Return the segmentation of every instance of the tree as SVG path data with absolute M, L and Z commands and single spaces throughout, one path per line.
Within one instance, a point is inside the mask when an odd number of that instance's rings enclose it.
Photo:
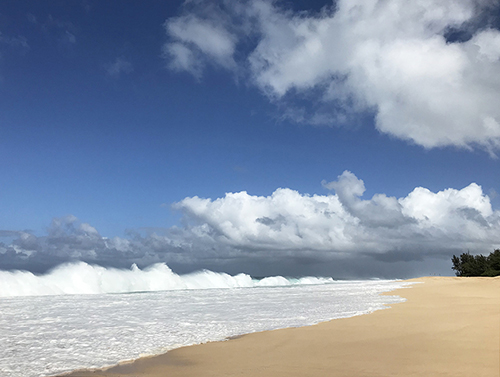
M 473 256 L 469 252 L 461 254 L 460 257 L 453 255 L 452 260 L 452 268 L 457 276 L 496 276 L 500 275 L 500 249 L 497 249 L 488 256 L 481 255 Z
M 458 257 L 454 255 L 453 254 L 452 261 L 452 269 L 456 271 L 455 272 L 456 276 L 462 276 L 462 274 L 461 259 Z
M 487 259 L 488 263 L 488 269 L 487 271 L 488 275 L 486 276 L 499 276 L 500 274 L 500 249 L 497 249 L 489 255 Z

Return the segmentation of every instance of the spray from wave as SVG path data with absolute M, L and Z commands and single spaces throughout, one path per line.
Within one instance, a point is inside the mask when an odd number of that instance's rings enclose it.
M 329 278 L 306 277 L 298 279 L 289 279 L 280 276 L 268 277 L 261 279 L 254 279 L 246 274 L 232 275 L 205 270 L 185 275 L 179 275 L 175 273 L 164 263 L 155 264 L 142 270 L 134 264 L 129 270 L 103 267 L 82 262 L 59 265 L 45 275 L 36 275 L 27 271 L 0 271 L 0 297 L 82 294 L 121 293 L 155 291 L 193 289 L 230 288 L 319 284 L 333 283 L 333 279 Z

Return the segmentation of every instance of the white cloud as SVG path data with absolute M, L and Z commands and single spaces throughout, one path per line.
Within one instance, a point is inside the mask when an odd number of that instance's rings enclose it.
M 171 59 L 170 65 L 173 69 L 180 70 L 186 70 L 198 77 L 201 72 L 201 64 L 202 55 L 205 55 L 216 63 L 226 68 L 233 68 L 235 64 L 233 58 L 236 42 L 236 38 L 215 20 L 207 20 L 191 15 L 184 16 L 172 19 L 165 23 L 165 28 L 167 33 L 173 42 L 166 45 L 163 50 L 164 55 Z
M 492 5 L 485 1 L 423 0 L 411 2 L 400 0 L 340 0 L 316 15 L 297 13 L 279 8 L 275 1 L 257 0 L 250 2 L 232 2 L 221 0 L 224 10 L 217 13 L 213 9 L 202 19 L 198 16 L 206 7 L 198 2 L 180 17 L 167 20 L 165 25 L 172 40 L 164 48 L 170 52 L 172 68 L 188 70 L 200 78 L 206 61 L 234 70 L 235 49 L 251 40 L 255 42 L 251 50 L 242 48 L 237 62 L 240 69 L 247 69 L 248 78 L 272 100 L 287 103 L 291 97 L 330 104 L 330 111 L 305 116 L 303 112 L 291 109 L 285 111 L 288 117 L 296 116 L 296 121 L 325 122 L 339 122 L 338 112 L 346 115 L 363 110 L 376 112 L 376 126 L 380 131 L 428 148 L 443 146 L 473 147 L 479 145 L 492 153 L 500 147 L 500 109 L 497 104 L 500 93 L 500 33 L 497 29 L 472 27 L 480 12 L 489 12 Z M 450 29 L 466 29 L 474 35 L 469 41 L 449 41 L 446 36 Z M 311 100 L 311 89 L 317 94 Z
M 383 253 L 414 248 L 424 245 L 429 253 L 463 248 L 482 249 L 486 244 L 489 249 L 500 242 L 500 212 L 492 210 L 488 196 L 484 195 L 480 186 L 474 183 L 460 190 L 448 189 L 435 193 L 419 186 L 404 198 L 389 197 L 384 194 L 377 194 L 367 201 L 361 198 L 365 190 L 364 182 L 347 170 L 336 181 L 322 184 L 327 188 L 335 190 L 335 194 L 324 196 L 318 195 L 308 196 L 289 189 L 278 189 L 270 197 L 258 197 L 249 195 L 245 192 L 228 194 L 223 198 L 213 200 L 194 197 L 185 199 L 175 205 L 195 225 L 194 229 L 212 238 L 214 242 L 244 249 L 291 250 L 306 250 L 327 251 L 333 254 L 354 253 Z
M 473 39 L 472 43 L 479 47 L 479 57 L 484 58 L 491 62 L 498 62 L 500 58 L 500 31 L 492 29 L 489 29 L 477 34 Z
M 41 29 L 47 36 L 56 40 L 58 44 L 66 48 L 71 48 L 77 43 L 77 39 L 76 35 L 77 29 L 72 22 L 56 18 L 49 14 L 44 22 L 39 22 L 34 15 L 27 15 L 29 21 L 36 25 L 39 25 Z
M 22 51 L 24 52 L 29 51 L 30 47 L 27 41 L 26 37 L 19 35 L 14 37 L 5 35 L 0 32 L 0 45 L 6 45 L 11 47 L 18 48 Z
M 71 45 L 76 43 L 76 36 L 72 33 L 66 30 L 64 34 L 64 38 L 63 36 L 62 41 L 64 43 L 70 44 Z
M 200 78 L 202 73 L 202 66 L 195 57 L 195 55 L 192 50 L 181 43 L 172 43 L 164 46 L 163 51 L 163 55 L 167 57 L 173 57 L 169 65 L 172 69 L 179 71 L 187 71 L 194 75 L 195 77 Z
M 224 198 L 212 200 L 195 197 L 184 199 L 173 207 L 185 213 L 187 219 L 201 224 L 194 227 L 198 231 L 210 235 L 216 242 L 243 249 L 298 250 L 328 250 L 334 247 L 340 250 L 349 250 L 355 245 L 345 228 L 351 226 L 356 226 L 358 221 L 346 212 L 336 196 L 315 196 L 302 195 L 291 189 L 278 189 L 270 197 L 259 197 L 249 195 L 245 192 L 227 194 Z
M 121 57 L 117 57 L 114 62 L 105 66 L 106 71 L 108 75 L 112 77 L 117 78 L 123 74 L 127 74 L 132 73 L 134 69 L 132 64 L 128 61 Z

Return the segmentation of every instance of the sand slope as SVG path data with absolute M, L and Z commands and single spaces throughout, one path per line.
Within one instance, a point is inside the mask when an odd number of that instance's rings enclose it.
M 228 341 L 181 348 L 160 356 L 142 359 L 102 371 L 73 372 L 72 377 L 103 376 L 183 376 L 187 377 L 210 376 L 259 376 L 263 377 L 326 376 L 360 377 L 367 376 L 489 376 L 500 377 L 500 278 L 470 278 L 430 277 L 412 280 L 424 283 L 409 288 L 391 292 L 407 298 L 407 302 L 394 305 L 391 309 L 378 311 L 369 315 L 337 320 L 308 327 L 272 331 L 252 334 Z

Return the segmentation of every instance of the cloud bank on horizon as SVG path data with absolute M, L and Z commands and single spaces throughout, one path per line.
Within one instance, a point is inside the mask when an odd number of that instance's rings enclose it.
M 249 260 L 259 259 L 263 264 L 273 262 L 278 271 L 281 262 L 302 264 L 310 258 L 320 263 L 350 262 L 366 258 L 365 263 L 422 261 L 437 258 L 449 260 L 451 254 L 463 252 L 465 247 L 473 251 L 487 251 L 500 245 L 500 212 L 492 209 L 489 198 L 477 184 L 473 183 L 462 189 L 448 189 L 434 193 L 419 186 L 405 197 L 397 198 L 378 193 L 370 199 L 362 199 L 365 188 L 363 181 L 350 172 L 346 171 L 333 182 L 323 182 L 323 187 L 335 191 L 328 195 L 308 195 L 286 188 L 277 189 L 271 196 L 252 196 L 245 192 L 229 193 L 218 199 L 188 197 L 172 206 L 183 214 L 183 226 L 139 232 L 130 232 L 127 238 L 116 237 L 109 239 L 101 236 L 97 229 L 73 216 L 53 220 L 47 235 L 38 237 L 28 232 L 11 232 L 1 235 L 15 239 L 9 244 L 0 244 L 0 260 L 2 265 L 17 268 L 44 264 L 48 267 L 64 262 L 78 260 L 112 266 L 127 267 L 134 263 L 144 266 L 159 262 L 180 266 L 219 267 L 230 265 L 243 271 Z M 370 266 L 370 274 L 376 274 L 377 270 Z M 356 268 L 363 269 L 362 263 Z
M 162 51 L 171 69 L 188 72 L 200 79 L 208 65 L 220 67 L 256 86 L 272 101 L 284 105 L 283 116 L 294 121 L 315 124 L 351 124 L 361 112 L 374 114 L 376 128 L 381 132 L 428 148 L 451 146 L 469 149 L 477 146 L 493 154 L 500 146 L 500 108 L 497 101 L 500 88 L 500 31 L 492 27 L 487 17 L 499 6 L 498 1 L 466 0 L 458 2 L 453 0 L 408 2 L 401 0 L 340 0 L 316 14 L 282 9 L 276 1 L 262 0 L 237 2 L 222 0 L 217 2 L 186 1 L 180 16 L 167 19 L 164 26 L 169 39 Z

